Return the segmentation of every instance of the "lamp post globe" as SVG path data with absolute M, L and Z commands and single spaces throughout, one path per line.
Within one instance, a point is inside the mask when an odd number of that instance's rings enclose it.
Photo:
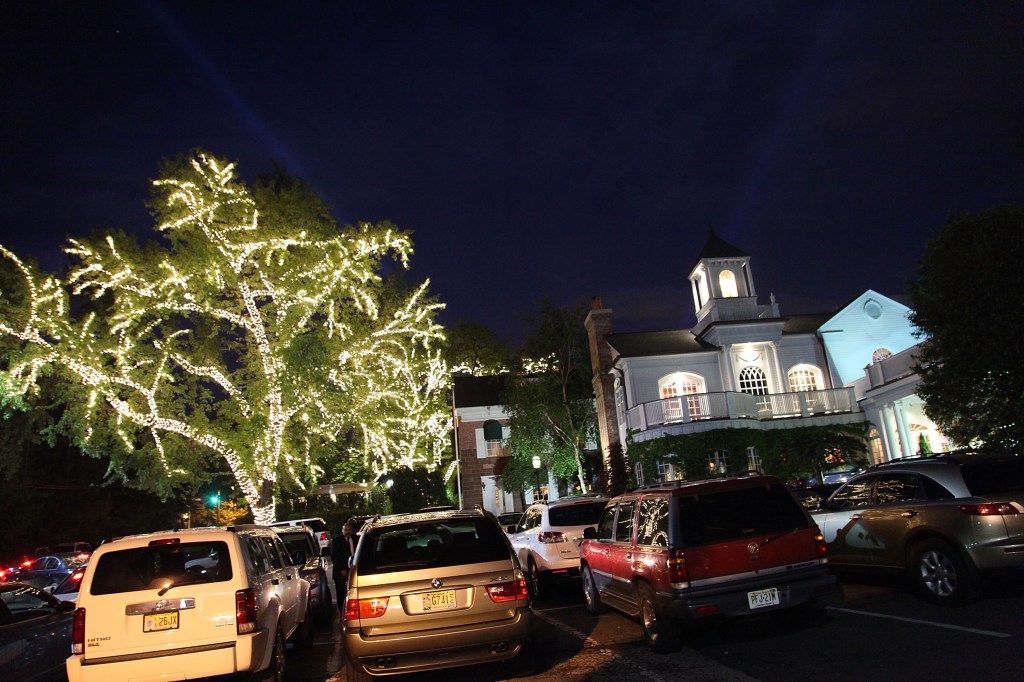
M 536 455 L 532 457 L 532 465 L 535 471 L 536 477 L 536 481 L 537 495 L 535 499 L 538 500 L 542 497 L 541 490 L 540 477 L 539 473 L 541 464 L 541 460 L 539 456 Z

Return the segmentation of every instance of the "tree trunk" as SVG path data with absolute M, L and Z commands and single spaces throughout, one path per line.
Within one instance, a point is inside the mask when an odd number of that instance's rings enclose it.
M 268 525 L 276 520 L 276 502 L 273 495 L 274 485 L 274 481 L 262 480 L 260 487 L 260 498 L 254 505 L 252 500 L 249 500 L 251 509 L 255 523 L 261 525 Z

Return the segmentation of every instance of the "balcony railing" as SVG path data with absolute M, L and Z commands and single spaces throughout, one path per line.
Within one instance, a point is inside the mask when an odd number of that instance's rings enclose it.
M 817 391 L 759 395 L 734 392 L 691 394 L 644 403 L 628 408 L 626 415 L 629 430 L 644 430 L 665 425 L 710 420 L 739 419 L 753 419 L 761 421 L 788 418 L 803 418 L 832 414 L 858 412 L 853 388 L 841 388 Z

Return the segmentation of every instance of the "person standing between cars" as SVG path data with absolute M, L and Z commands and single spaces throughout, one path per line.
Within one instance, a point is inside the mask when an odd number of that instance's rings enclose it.
M 354 555 L 356 541 L 353 535 L 353 525 L 347 521 L 342 528 L 342 532 L 334 537 L 331 542 L 332 575 L 335 585 L 338 610 L 344 615 L 345 609 L 345 596 L 347 592 L 347 583 L 349 572 L 349 558 Z

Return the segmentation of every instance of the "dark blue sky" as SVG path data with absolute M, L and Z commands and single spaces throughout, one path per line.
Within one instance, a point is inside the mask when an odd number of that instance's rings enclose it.
M 413 272 L 449 305 L 442 320 L 471 319 L 515 338 L 544 294 L 563 304 L 599 296 L 615 311 L 616 331 L 675 328 L 691 325 L 692 303 L 686 278 L 712 224 L 719 235 L 749 252 L 762 302 L 774 291 L 784 314 L 828 310 L 869 288 L 901 294 L 928 239 L 940 229 L 948 212 L 1022 201 L 1024 173 L 1024 4 L 1006 2 L 883 2 L 493 2 L 341 3 L 245 2 L 5 3 L 0 9 L 0 243 L 56 267 L 63 238 L 101 226 L 152 234 L 152 221 L 143 205 L 161 160 L 199 146 L 238 162 L 242 174 L 250 178 L 276 161 L 311 182 L 344 222 L 390 219 L 414 233 Z

